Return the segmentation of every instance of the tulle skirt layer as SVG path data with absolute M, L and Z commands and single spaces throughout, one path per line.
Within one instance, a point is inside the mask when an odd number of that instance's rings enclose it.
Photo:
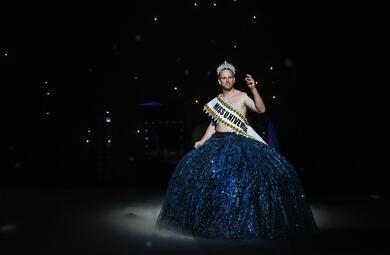
M 190 235 L 207 238 L 246 240 L 261 239 L 288 239 L 294 237 L 309 235 L 316 232 L 317 227 L 300 181 L 294 168 L 285 157 L 272 148 L 257 141 L 232 133 L 216 133 L 202 146 L 187 153 L 178 163 L 170 179 L 167 190 L 156 225 L 160 229 L 167 229 Z

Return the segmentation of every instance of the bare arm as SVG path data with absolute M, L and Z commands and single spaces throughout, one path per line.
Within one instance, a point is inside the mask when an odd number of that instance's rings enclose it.
M 256 88 L 251 92 L 255 95 L 254 96 L 255 101 L 253 101 L 246 93 L 245 98 L 245 105 L 252 111 L 258 113 L 264 113 L 266 109 L 263 101 Z
M 248 86 L 253 94 L 254 100 L 254 101 L 247 95 L 245 93 L 245 105 L 252 111 L 253 111 L 257 113 L 264 113 L 266 109 L 264 102 L 256 88 L 254 79 L 253 79 L 251 75 L 247 74 L 247 76 L 245 79 L 247 83 Z
M 216 130 L 215 129 L 215 125 L 214 121 L 211 121 L 204 135 L 200 141 L 195 142 L 194 147 L 197 148 L 202 145 L 214 134 Z
M 215 125 L 214 121 L 211 121 L 204 135 L 200 141 L 203 143 L 207 141 L 215 132 Z

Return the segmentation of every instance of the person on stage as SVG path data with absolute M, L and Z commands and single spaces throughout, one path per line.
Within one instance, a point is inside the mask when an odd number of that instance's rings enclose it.
M 245 116 L 248 109 L 259 114 L 264 113 L 266 109 L 264 102 L 256 86 L 256 81 L 248 73 L 244 79 L 252 94 L 253 100 L 247 93 L 234 89 L 236 68 L 226 61 L 217 68 L 218 82 L 223 92 L 204 105 L 203 109 L 211 118 L 210 124 L 202 138 L 194 144 L 194 148 L 181 158 L 171 176 L 168 186 L 156 224 L 156 228 L 170 230 L 200 238 L 213 238 L 231 240 L 274 240 L 287 239 L 305 236 L 316 233 L 317 226 L 299 178 L 292 164 L 282 155 L 263 140 L 249 124 Z

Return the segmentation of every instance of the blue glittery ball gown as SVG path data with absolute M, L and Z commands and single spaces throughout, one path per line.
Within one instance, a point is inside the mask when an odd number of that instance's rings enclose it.
M 202 238 L 212 238 L 234 240 L 281 240 L 310 235 L 316 232 L 317 227 L 300 181 L 294 168 L 287 159 L 271 147 L 255 140 L 230 132 L 217 132 L 201 146 L 197 149 L 193 149 L 182 157 L 171 176 L 168 186 L 156 224 L 157 229 L 169 230 Z

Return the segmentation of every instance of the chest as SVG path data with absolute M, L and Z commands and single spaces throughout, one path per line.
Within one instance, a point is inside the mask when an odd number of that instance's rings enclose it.
M 225 100 L 228 104 L 240 112 L 244 115 L 246 115 L 246 108 L 244 100 L 244 97 L 240 95 L 237 95 Z

